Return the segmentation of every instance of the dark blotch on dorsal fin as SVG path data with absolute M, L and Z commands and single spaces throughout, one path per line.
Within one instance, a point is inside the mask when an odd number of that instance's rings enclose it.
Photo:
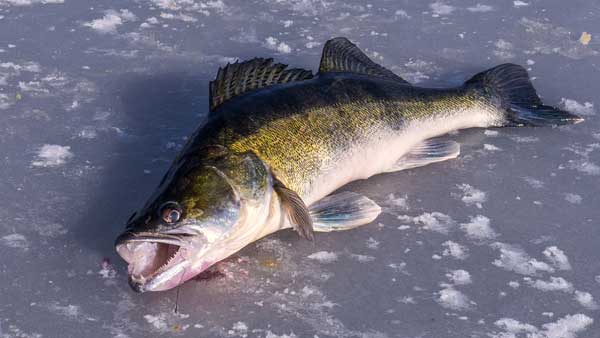
M 254 90 L 277 84 L 281 84 L 309 79 L 313 77 L 312 71 L 297 68 L 291 69 L 286 69 L 287 65 L 274 62 L 272 58 L 256 58 L 239 63 L 227 64 L 224 68 L 220 68 L 215 79 L 210 82 L 210 96 L 209 101 L 210 107 L 210 111 L 214 111 L 217 106 L 234 97 L 248 92 Z
M 397 81 L 402 83 L 409 84 L 408 82 L 392 72 L 374 62 L 368 57 L 355 45 L 347 39 L 343 37 L 337 37 L 326 42 L 323 51 L 319 69 L 319 73 L 340 72 L 349 72 L 374 76 Z

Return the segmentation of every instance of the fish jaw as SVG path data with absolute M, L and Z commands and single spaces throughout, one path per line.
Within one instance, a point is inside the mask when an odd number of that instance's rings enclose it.
M 190 259 L 194 250 L 192 244 L 170 237 L 141 233 L 135 234 L 126 232 L 118 238 L 115 247 L 117 252 L 128 264 L 129 283 L 132 289 L 137 292 L 158 291 L 170 289 L 194 277 L 198 272 L 189 270 L 191 263 Z
M 207 226 L 201 229 L 195 229 L 190 225 L 177 229 L 177 235 L 167 233 L 141 232 L 127 231 L 118 237 L 115 246 L 117 252 L 128 264 L 129 284 L 135 292 L 158 291 L 164 291 L 175 287 L 193 278 L 216 263 L 234 254 L 249 244 L 263 237 L 288 226 L 281 222 L 282 217 L 280 201 L 270 188 L 260 201 L 253 203 L 246 203 L 240 218 L 231 231 L 222 233 L 217 230 L 212 231 Z

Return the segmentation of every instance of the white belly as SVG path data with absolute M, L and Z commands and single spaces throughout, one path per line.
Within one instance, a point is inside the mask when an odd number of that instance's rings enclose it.
M 350 152 L 336 156 L 339 160 L 319 177 L 303 197 L 306 204 L 310 205 L 344 185 L 355 180 L 368 178 L 374 175 L 390 171 L 397 161 L 413 149 L 416 145 L 429 138 L 443 135 L 456 130 L 475 127 L 486 127 L 500 125 L 502 121 L 498 118 L 496 112 L 485 107 L 478 107 L 471 109 L 466 109 L 449 117 L 419 120 L 411 123 L 401 130 L 393 130 L 387 127 L 379 126 L 374 126 L 376 131 L 371 138 L 366 140 L 352 148 Z

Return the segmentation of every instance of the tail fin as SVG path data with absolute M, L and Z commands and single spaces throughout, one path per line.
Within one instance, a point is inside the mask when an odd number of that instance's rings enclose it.
M 468 87 L 483 88 L 487 95 L 491 95 L 493 100 L 499 102 L 500 107 L 506 111 L 506 126 L 520 126 L 527 125 L 534 126 L 557 125 L 572 124 L 582 122 L 584 119 L 576 115 L 551 106 L 544 105 L 538 95 L 529 78 L 527 71 L 519 65 L 506 63 L 477 74 L 464 84 Z

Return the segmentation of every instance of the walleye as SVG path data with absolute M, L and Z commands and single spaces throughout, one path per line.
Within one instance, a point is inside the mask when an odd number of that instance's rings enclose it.
M 125 231 L 116 239 L 116 251 L 129 265 L 129 284 L 138 292 L 167 290 L 184 282 L 255 241 L 281 229 L 294 228 L 302 237 L 312 240 L 315 233 L 351 229 L 371 222 L 380 214 L 381 208 L 369 198 L 353 192 L 331 193 L 347 183 L 379 174 L 413 168 L 454 158 L 460 153 L 457 142 L 436 140 L 435 137 L 458 129 L 484 127 L 560 125 L 581 122 L 581 117 L 541 103 L 524 67 L 512 64 L 504 64 L 478 74 L 458 88 L 434 89 L 414 86 L 387 69 L 375 63 L 346 38 L 335 38 L 325 44 L 317 76 L 308 70 L 288 68 L 269 59 L 258 58 L 222 67 L 210 85 L 210 112 L 207 123 L 198 129 L 175 159 L 157 189 L 144 206 L 129 218 Z

